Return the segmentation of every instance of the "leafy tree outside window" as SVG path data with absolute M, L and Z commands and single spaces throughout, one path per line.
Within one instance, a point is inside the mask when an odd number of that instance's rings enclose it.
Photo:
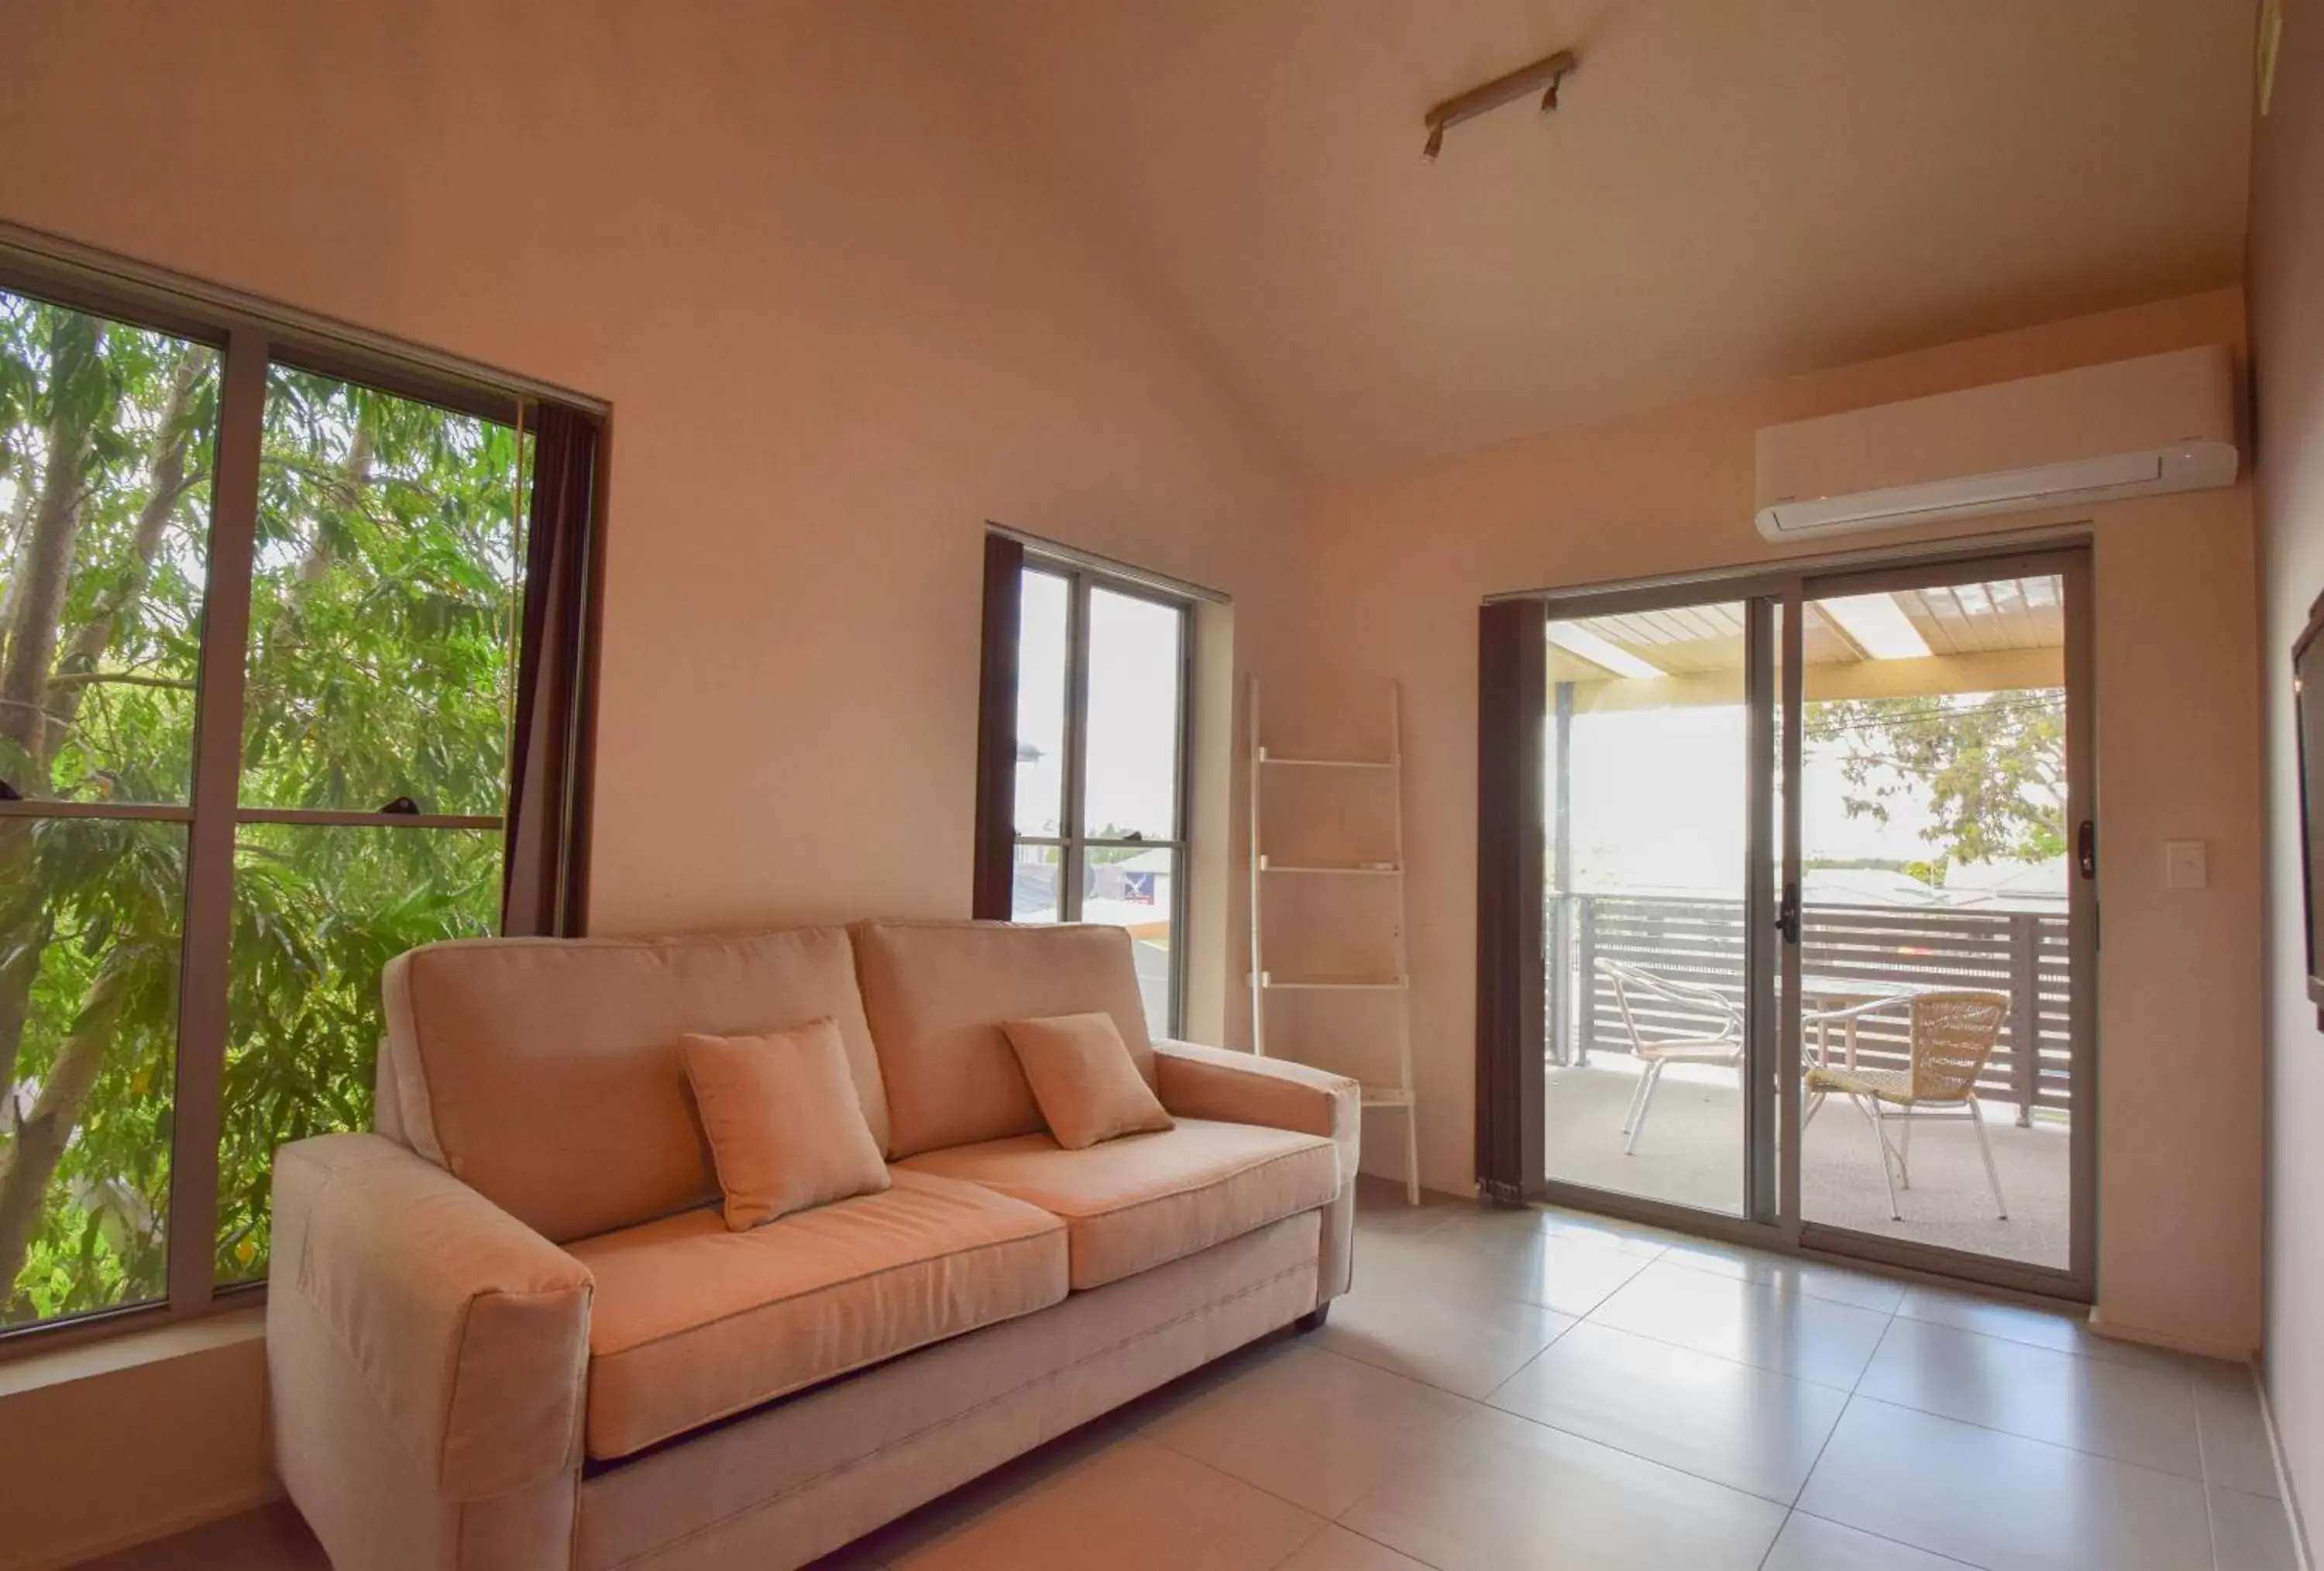
M 263 1274 L 271 1153 L 283 1140 L 369 1124 L 380 966 L 412 945 L 497 927 L 529 444 L 512 425 L 276 363 L 265 375 L 242 715 L 224 717 L 240 746 L 237 801 L 192 800 L 223 372 L 217 347 L 0 291 L 0 1328 L 154 1300 L 166 1296 L 189 839 L 197 812 L 233 818 L 226 1036 L 217 1181 L 214 1280 L 226 1283 Z M 420 810 L 379 816 L 397 798 Z
M 1845 786 L 1846 815 L 1886 824 L 1894 803 L 1908 801 L 1924 805 L 1930 819 L 1921 835 L 1932 855 L 1906 871 L 1941 885 L 1949 866 L 1994 861 L 2036 864 L 2064 855 L 2066 797 L 2065 689 L 2052 687 L 1974 693 L 1829 701 L 1807 706 L 1804 738 L 1811 746 L 1835 749 Z

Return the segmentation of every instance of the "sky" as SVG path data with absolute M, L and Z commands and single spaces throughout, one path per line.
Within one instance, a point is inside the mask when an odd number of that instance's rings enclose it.
M 1746 846 L 1747 712 L 1740 704 L 1580 713 L 1572 720 L 1572 820 L 1577 890 L 1589 891 L 1646 888 L 1702 891 L 1740 898 Z M 1904 795 L 1892 800 L 1889 823 L 1847 816 L 1839 746 L 1812 747 L 1803 762 L 1803 858 L 1809 861 L 1873 859 L 1904 862 L 1931 858 L 1936 848 L 1920 836 L 1932 820 L 1926 801 Z
M 1085 832 L 1135 831 L 1150 839 L 1174 837 L 1184 615 L 1169 605 L 1093 587 L 1090 601 Z M 1017 826 L 1019 834 L 1056 835 L 1061 826 L 1068 589 L 1065 578 L 1028 570 L 1024 576 L 1019 672 Z M 1022 756 L 1028 746 L 1038 753 L 1028 761 Z

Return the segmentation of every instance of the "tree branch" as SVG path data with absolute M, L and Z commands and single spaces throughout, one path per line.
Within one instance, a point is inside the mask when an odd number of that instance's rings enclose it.
M 197 685 L 193 679 L 149 676 L 125 671 L 71 671 L 59 673 L 51 678 L 50 685 L 52 688 L 83 687 L 98 684 L 135 686 L 192 691 Z M 52 714 L 53 718 L 64 718 Z
M 0 1295 L 12 1296 L 41 1215 L 48 1187 L 94 1088 L 127 996 L 127 976 L 116 966 L 109 966 L 97 979 L 71 1030 L 62 1043 L 30 1112 L 22 1115 L 5 1161 L 0 1161 Z

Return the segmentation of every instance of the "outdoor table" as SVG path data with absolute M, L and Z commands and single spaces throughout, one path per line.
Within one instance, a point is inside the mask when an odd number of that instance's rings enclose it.
M 1932 989 L 1931 984 L 1803 974 L 1799 980 L 1803 1003 L 1802 1023 L 1816 1026 L 1818 1065 L 1830 1066 L 1830 1027 L 1836 1017 L 1843 1024 L 1845 1067 L 1854 1070 L 1857 1061 L 1858 1014 L 1846 1012 L 1882 1002 L 1902 1003 Z

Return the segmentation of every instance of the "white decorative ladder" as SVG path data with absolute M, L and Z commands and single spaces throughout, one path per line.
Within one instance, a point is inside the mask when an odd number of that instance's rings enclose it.
M 1261 739 L 1259 683 L 1254 674 L 1249 687 L 1250 906 L 1251 1040 L 1256 1055 L 1268 1057 L 1268 1000 L 1275 993 L 1328 990 L 1355 993 L 1379 998 L 1394 1010 L 1397 1078 L 1391 1085 L 1363 1081 L 1361 1107 L 1400 1110 L 1404 1120 L 1407 1199 L 1419 1204 L 1416 1095 L 1411 1049 L 1402 786 L 1401 694 L 1399 685 L 1389 683 L 1389 749 L 1386 760 L 1270 755 Z M 1305 976 L 1275 974 L 1266 960 L 1265 891 L 1269 879 L 1284 877 L 1388 877 L 1398 881 L 1390 975 Z M 1321 770 L 1388 771 L 1393 817 L 1391 862 L 1338 864 L 1289 864 L 1270 861 L 1263 844 L 1262 827 L 1268 782 L 1287 771 Z

